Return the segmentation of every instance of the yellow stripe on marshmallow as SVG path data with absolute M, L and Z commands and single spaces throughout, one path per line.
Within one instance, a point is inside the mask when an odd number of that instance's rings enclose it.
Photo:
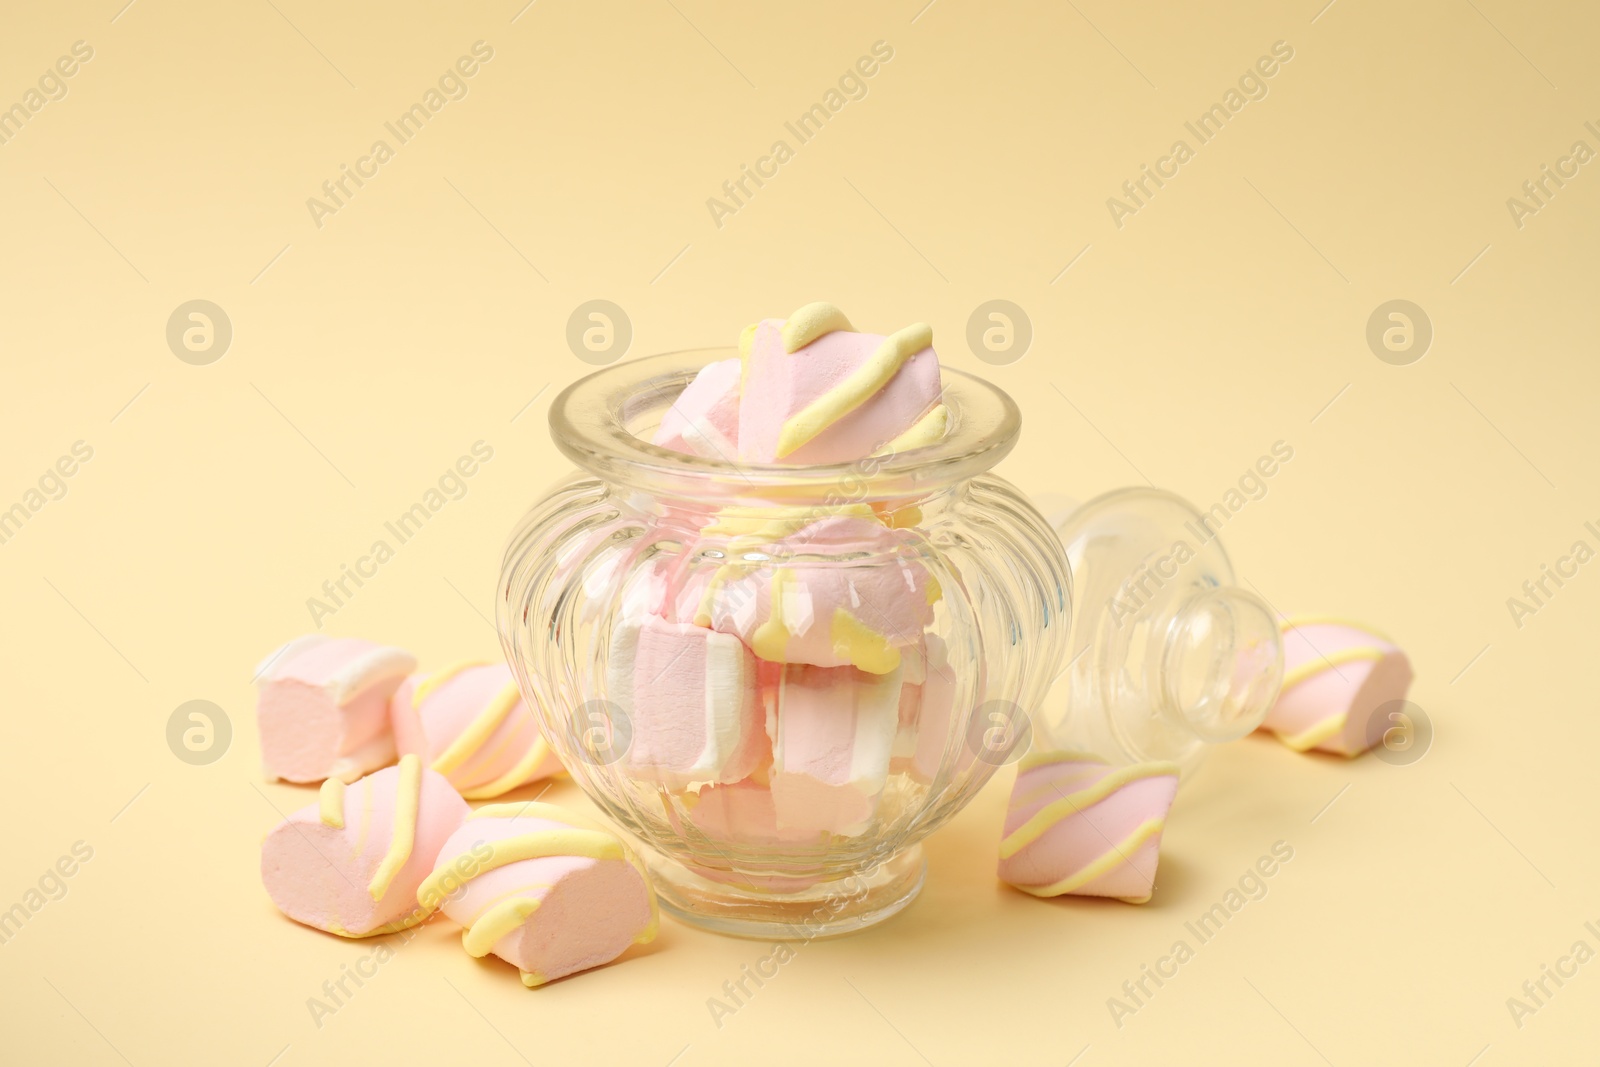
M 805 445 L 884 388 L 910 357 L 932 345 L 932 327 L 918 322 L 885 337 L 874 354 L 850 375 L 783 423 L 779 435 L 776 455 L 782 459 Z

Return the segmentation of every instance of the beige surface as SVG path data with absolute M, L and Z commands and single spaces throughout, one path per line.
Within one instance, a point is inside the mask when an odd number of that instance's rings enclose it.
M 823 4 L 783 17 L 763 5 L 539 3 L 348 5 L 103 0 L 13 7 L 0 38 L 0 104 L 17 98 L 79 39 L 95 54 L 0 152 L 1 504 L 10 505 L 80 439 L 94 454 L 0 551 L 7 677 L 0 908 L 16 903 L 79 840 L 94 854 L 0 951 L 0 1048 L 7 1063 L 346 1063 L 873 1063 L 1570 1063 L 1590 1060 L 1600 964 L 1587 965 L 1518 1029 L 1505 1002 L 1580 939 L 1599 950 L 1600 874 L 1592 844 L 1599 563 L 1588 563 L 1518 629 L 1505 601 L 1599 524 L 1595 287 L 1600 164 L 1590 163 L 1519 229 L 1505 201 L 1579 139 L 1600 150 L 1595 11 L 1576 2 L 1216 3 L 1159 16 L 1147 5 Z M 808 946 L 719 1031 L 706 1002 L 768 949 L 667 924 L 657 945 L 618 967 L 529 993 L 502 964 L 466 958 L 446 924 L 431 925 L 319 1029 L 305 1001 L 374 949 L 295 928 L 266 902 L 254 869 L 258 836 L 311 790 L 260 784 L 249 675 L 256 657 L 309 625 L 306 602 L 479 439 L 495 457 L 326 627 L 408 645 L 433 664 L 497 648 L 487 620 L 501 543 L 516 516 L 564 469 L 544 429 L 549 397 L 588 369 L 563 342 L 571 310 L 597 297 L 627 309 L 635 354 L 731 341 L 746 320 L 826 297 L 878 330 L 926 318 L 951 365 L 989 373 L 1024 405 L 1024 442 L 1002 469 L 1046 506 L 1145 478 L 1209 505 L 1279 439 L 1295 456 L 1223 531 L 1242 572 L 1275 606 L 1368 616 L 1411 650 L 1436 743 L 1414 766 L 1303 757 L 1258 737 L 1220 754 L 1174 808 L 1154 903 L 1039 902 L 997 887 L 991 869 L 1009 771 L 931 844 L 928 891 L 904 917 L 857 939 Z M 480 39 L 495 51 L 452 102 L 319 229 L 304 203 Z M 1295 859 L 1120 1030 L 1106 1004 L 1279 839 Z M 1105 204 L 1280 39 L 1295 51 L 1252 102 L 1119 230 Z M 894 59 L 720 229 L 704 203 L 881 39 Z M 987 369 L 963 343 L 971 309 L 996 297 L 1026 308 L 1036 336 L 1020 362 Z M 221 304 L 234 325 L 231 350 L 209 367 L 180 363 L 163 338 L 173 308 L 196 297 Z M 1437 334 L 1420 363 L 1386 366 L 1363 340 L 1372 309 L 1397 297 L 1425 307 Z M 206 767 L 174 759 L 163 734 L 174 707 L 193 698 L 219 703 L 236 731 L 226 756 Z

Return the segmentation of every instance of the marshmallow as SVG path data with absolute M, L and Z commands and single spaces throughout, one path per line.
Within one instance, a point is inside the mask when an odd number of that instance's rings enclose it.
M 1116 897 L 1131 903 L 1145 903 L 1152 895 L 1163 827 L 1178 786 L 1179 767 L 1172 763 L 1146 763 L 1113 767 L 1094 755 L 1068 752 L 1043 752 L 1023 758 L 1009 804 L 1000 845 L 999 878 L 1023 891 L 1042 898 L 1068 894 Z
M 1391 641 L 1356 623 L 1330 617 L 1299 617 L 1283 621 L 1285 672 L 1280 694 L 1262 725 L 1295 751 L 1319 750 L 1353 757 L 1380 742 L 1389 721 L 1373 722 L 1374 714 L 1387 703 L 1404 699 L 1414 676 L 1408 657 Z
M 444 845 L 435 872 L 417 889 L 417 901 L 425 909 L 440 907 L 449 918 L 463 926 L 462 945 L 475 958 L 492 953 L 517 967 L 529 988 L 614 960 L 632 944 L 650 942 L 658 930 L 656 897 L 642 863 L 615 834 L 595 822 L 556 806 L 529 801 L 485 806 L 471 813 Z
M 919 323 L 887 336 L 855 332 L 842 313 L 830 304 L 809 304 L 784 320 L 764 320 L 747 329 L 740 341 L 743 376 L 737 441 L 741 460 L 758 463 L 828 464 L 855 461 L 880 451 L 896 451 L 931 443 L 943 435 L 949 412 L 939 401 L 941 390 L 938 358 L 932 347 L 932 328 Z
M 886 781 L 899 719 L 902 670 L 880 675 L 869 674 L 847 666 L 831 668 L 791 664 L 778 672 L 775 684 L 764 690 L 772 749 L 771 792 L 777 826 L 788 833 L 857 836 L 867 830 Z
M 944 641 L 937 634 L 927 633 L 921 650 L 908 649 L 904 657 L 897 729 L 890 766 L 892 772 L 905 773 L 921 784 L 930 784 L 942 765 L 954 710 L 956 681 Z M 965 759 L 969 764 L 973 754 L 966 752 Z
M 267 658 L 257 668 L 259 692 L 257 710 L 264 770 L 269 779 L 310 783 L 334 776 L 348 782 L 395 759 L 396 751 L 389 721 L 388 700 L 417 663 L 409 652 L 360 640 L 308 635 L 289 642 Z
M 632 730 L 626 760 L 636 774 L 659 781 L 670 788 L 685 788 L 695 782 L 729 783 L 744 778 L 765 760 L 768 749 L 757 682 L 757 660 L 738 638 L 685 623 L 670 622 L 653 616 L 623 617 L 612 634 L 606 668 L 608 698 L 622 711 Z
M 665 414 L 653 439 L 655 445 L 712 459 L 732 462 L 738 455 L 741 360 L 736 358 L 707 364 L 680 394 Z
M 685 805 L 689 810 L 689 822 L 693 830 L 713 840 L 731 844 L 768 844 L 792 840 L 804 840 L 815 836 L 805 831 L 793 831 L 779 827 L 772 792 L 767 782 L 751 778 L 728 784 L 704 786 L 698 793 L 686 796 Z
M 702 559 L 715 552 L 729 561 L 713 570 L 702 566 L 687 574 L 674 599 L 675 615 L 721 632 L 735 634 L 763 661 L 830 667 L 848 665 L 881 675 L 899 667 L 903 648 L 919 641 L 941 591 L 922 563 L 911 554 L 909 536 L 856 514 L 831 514 L 814 521 L 808 512 L 790 521 L 776 520 L 761 532 L 737 535 L 725 542 L 715 536 L 704 538 L 692 554 Z
M 493 798 L 525 784 L 545 778 L 563 769 L 548 745 L 509 668 L 503 663 L 463 663 L 426 676 L 414 675 L 403 683 L 390 702 L 395 742 L 399 753 L 417 753 L 434 770 L 446 776 L 463 797 L 470 800 Z
M 433 869 L 441 848 L 467 815 L 470 808 L 443 776 L 423 767 L 417 755 L 407 755 L 394 767 L 382 769 L 348 786 L 336 777 L 324 781 L 318 802 L 298 810 L 266 835 L 261 846 L 260 876 L 273 903 L 292 920 L 346 937 L 362 937 L 395 932 L 424 920 L 434 909 L 417 907 L 417 889 Z

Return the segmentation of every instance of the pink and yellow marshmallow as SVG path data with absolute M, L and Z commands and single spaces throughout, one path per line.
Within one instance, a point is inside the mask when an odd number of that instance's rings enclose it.
M 672 603 L 678 617 L 723 633 L 736 634 L 762 661 L 830 667 L 849 665 L 869 673 L 886 674 L 899 667 L 903 648 L 918 643 L 942 592 L 904 533 L 883 525 L 867 506 L 852 505 L 819 514 L 808 509 L 796 516 L 766 519 L 723 516 L 703 530 L 696 554 L 718 551 L 729 561 L 715 568 L 701 567 L 687 574 Z
M 400 686 L 390 704 L 396 747 L 401 754 L 417 753 L 433 770 L 445 775 L 464 798 L 471 800 L 492 798 L 562 771 L 561 764 L 542 735 L 534 715 L 523 700 L 514 676 L 504 663 L 463 663 L 426 675 L 413 675 Z
M 792 663 L 776 670 L 774 683 L 762 690 L 773 751 L 770 786 L 777 828 L 791 834 L 857 836 L 868 829 L 887 779 L 899 721 L 903 671 L 898 667 L 886 674 L 870 674 L 849 666 L 827 667 Z
M 683 789 L 696 782 L 729 783 L 743 779 L 765 760 L 769 751 L 757 681 L 758 661 L 737 637 L 689 624 L 647 615 L 622 619 L 611 638 L 606 669 L 608 697 L 627 721 L 630 735 L 625 759 L 637 776 L 655 779 L 672 789 Z
M 890 771 L 907 773 L 916 781 L 925 785 L 931 783 L 942 763 L 950 732 L 956 694 L 956 680 L 945 641 L 935 633 L 925 633 L 921 646 L 907 649 L 904 656 L 898 722 L 890 766 Z M 968 751 L 955 769 L 963 771 L 974 755 Z
M 1091 754 L 1059 751 L 1028 754 L 1021 762 L 1005 819 L 998 869 L 1000 879 L 1029 894 L 1044 897 L 1072 894 L 1114 897 L 1132 903 L 1145 903 L 1152 895 L 1166 816 L 1178 789 L 1178 765 L 1161 762 L 1116 767 Z
M 816 835 L 803 829 L 783 829 L 778 826 L 773 795 L 764 772 L 750 778 L 729 784 L 704 786 L 695 794 L 686 794 L 684 802 L 689 811 L 688 824 L 694 831 L 715 841 L 731 844 L 766 843 L 813 840 Z M 669 817 L 676 817 L 676 809 L 669 811 Z
M 1282 621 L 1286 673 L 1278 698 L 1262 726 L 1296 751 L 1317 750 L 1354 757 L 1380 741 L 1389 720 L 1373 721 L 1380 708 L 1405 698 L 1414 675 L 1408 657 L 1393 641 L 1356 622 L 1325 616 L 1301 616 Z
M 729 359 L 706 365 L 680 394 L 665 414 L 653 439 L 654 444 L 677 451 L 728 462 L 738 459 L 741 359 Z
M 815 464 L 846 463 L 932 443 L 944 435 L 950 414 L 941 401 L 941 377 L 930 326 L 918 323 L 885 336 L 856 332 L 840 308 L 820 302 L 802 306 L 785 319 L 766 319 L 749 326 L 741 333 L 738 358 L 705 365 L 664 414 L 652 442 L 660 446 L 726 462 Z
M 444 777 L 423 767 L 418 756 L 404 756 L 396 767 L 384 768 L 349 785 L 335 777 L 324 781 L 318 801 L 295 812 L 266 835 L 261 846 L 260 869 L 263 883 L 274 904 L 292 920 L 345 937 L 363 937 L 396 932 L 424 920 L 434 909 L 417 907 L 417 889 L 432 872 L 441 849 L 470 810 Z
M 394 761 L 396 753 L 388 712 L 389 699 L 417 663 L 409 652 L 356 639 L 309 635 L 291 641 L 266 658 L 257 668 L 258 691 L 257 716 L 264 770 L 269 779 L 305 783 L 333 777 L 349 781 Z
M 945 431 L 949 411 L 939 401 L 941 390 L 939 361 L 932 347 L 932 328 L 920 322 L 888 335 L 858 333 L 837 306 L 821 302 L 805 305 L 783 320 L 767 319 L 747 327 L 740 339 L 742 373 L 737 444 L 739 457 L 747 462 L 821 464 L 853 462 L 881 451 L 897 451 L 937 440 Z
M 869 829 L 891 773 L 904 772 L 925 785 L 931 782 L 941 762 L 948 739 L 954 684 L 938 637 L 928 635 L 929 647 L 938 649 L 939 663 L 931 676 L 924 655 L 909 649 L 901 667 L 879 676 L 849 666 L 825 667 L 803 664 L 762 664 L 758 673 L 767 734 L 771 739 L 771 761 L 744 780 L 702 788 L 690 799 L 692 824 L 712 839 L 739 841 L 817 841 L 825 835 L 857 836 Z
M 444 845 L 436 871 L 417 889 L 417 901 L 424 910 L 439 907 L 463 928 L 462 945 L 475 958 L 492 953 L 517 967 L 528 988 L 615 960 L 632 944 L 652 941 L 659 925 L 655 893 L 642 863 L 618 836 L 595 821 L 554 805 L 530 801 L 487 805 L 471 813 Z

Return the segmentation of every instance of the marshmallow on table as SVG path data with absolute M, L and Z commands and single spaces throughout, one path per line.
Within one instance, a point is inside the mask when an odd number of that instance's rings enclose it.
M 934 442 L 944 433 L 949 411 L 939 402 L 941 389 L 938 357 L 932 348 L 932 328 L 918 323 L 886 336 L 855 332 L 840 310 L 820 302 L 800 308 L 786 320 L 764 320 L 748 328 L 740 340 L 743 375 L 738 434 L 739 457 L 749 462 L 815 464 L 851 462 L 883 450 L 896 451 Z
M 417 890 L 417 900 L 423 908 L 440 907 L 449 918 L 463 926 L 462 945 L 474 958 L 492 953 L 519 968 L 524 984 L 531 987 L 612 961 L 632 944 L 652 941 L 659 924 L 655 896 L 643 865 L 615 834 L 595 822 L 553 805 L 530 801 L 485 806 L 472 812 L 445 844 L 434 872 Z
M 269 778 L 310 783 L 334 776 L 348 781 L 393 761 L 396 753 L 388 715 L 389 698 L 417 664 L 409 652 L 360 640 L 310 635 L 288 642 L 257 667 L 259 693 L 257 711 L 264 769 Z
M 848 666 L 830 668 L 791 664 L 778 671 L 775 683 L 764 690 L 772 748 L 771 791 L 777 826 L 788 833 L 857 836 L 868 828 L 886 781 L 899 720 L 902 671 L 875 676 Z
M 806 513 L 787 524 L 776 519 L 766 531 L 738 535 L 724 542 L 713 535 L 697 545 L 695 555 L 703 559 L 708 550 L 721 551 L 728 562 L 714 569 L 700 566 L 684 577 L 672 604 L 677 617 L 721 632 L 736 634 L 758 657 L 769 662 L 809 664 L 826 667 L 850 665 L 871 673 L 885 674 L 899 668 L 903 647 L 915 644 L 933 619 L 933 606 L 942 592 L 922 562 L 911 555 L 908 535 L 856 514 L 832 514 L 812 521 Z
M 325 780 L 318 801 L 293 813 L 262 840 L 260 866 L 263 883 L 275 906 L 295 921 L 346 937 L 362 937 L 395 932 L 423 921 L 434 909 L 417 907 L 417 889 L 430 873 L 445 842 L 467 816 L 469 807 L 443 776 L 425 768 L 413 754 L 348 786 L 336 777 Z
M 1374 714 L 1387 703 L 1404 699 L 1414 675 L 1408 658 L 1393 642 L 1356 623 L 1329 617 L 1301 617 L 1287 619 L 1282 625 L 1284 632 L 1285 675 L 1278 699 L 1262 725 L 1299 752 L 1313 749 L 1350 756 L 1357 755 L 1380 741 L 1390 721 L 1373 722 Z
M 664 415 L 652 442 L 659 446 L 712 459 L 732 461 L 738 457 L 741 359 L 735 358 L 707 364 L 680 394 Z
M 418 754 L 434 770 L 445 775 L 465 799 L 488 799 L 558 772 L 563 768 L 541 733 L 534 716 L 522 698 L 515 677 L 504 663 L 464 663 L 427 675 L 415 675 L 405 681 L 390 701 L 397 751 Z
M 671 788 L 684 788 L 694 782 L 728 783 L 744 778 L 766 759 L 768 748 L 757 680 L 758 661 L 736 636 L 646 615 L 621 619 L 611 637 L 606 673 L 608 698 L 621 710 L 631 732 L 626 759 L 635 775 L 654 779 Z
M 1023 891 L 1042 898 L 1070 894 L 1116 897 L 1131 903 L 1145 903 L 1152 894 L 1165 818 L 1177 791 L 1179 768 L 1173 763 L 1146 763 L 1115 767 L 1090 754 L 1067 752 L 1046 752 L 1027 755 L 1021 762 L 1007 812 L 1000 848 L 999 878 Z

